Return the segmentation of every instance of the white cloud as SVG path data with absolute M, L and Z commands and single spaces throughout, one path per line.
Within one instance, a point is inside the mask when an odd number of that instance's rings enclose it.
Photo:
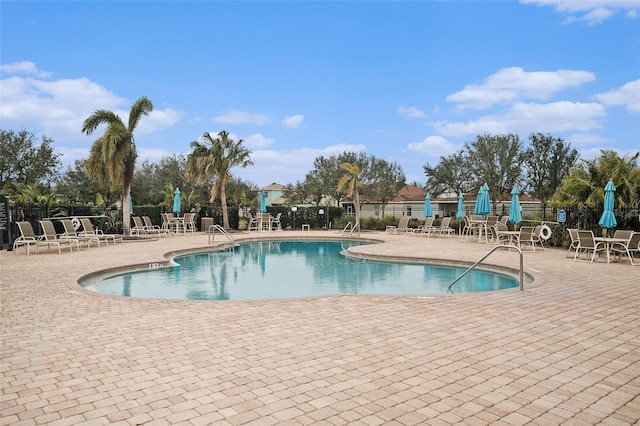
M 429 155 L 431 157 L 436 157 L 445 156 L 457 151 L 460 147 L 450 142 L 445 138 L 441 136 L 428 136 L 420 142 L 413 142 L 408 144 L 408 149 L 411 151 L 417 152 Z
M 425 112 L 416 107 L 410 107 L 400 106 L 398 107 L 397 108 L 397 112 L 402 115 L 404 115 L 411 118 L 421 118 L 425 116 Z
M 627 111 L 634 113 L 640 112 L 640 79 L 633 81 L 625 84 L 621 87 L 602 94 L 597 94 L 595 98 L 607 106 L 613 106 L 622 105 L 626 107 Z
M 447 136 L 456 136 L 475 135 L 487 133 L 494 134 L 501 134 L 513 132 L 521 134 L 527 134 L 531 132 L 549 132 L 572 131 L 582 132 L 603 127 L 596 119 L 606 116 L 605 109 L 599 103 L 579 103 L 565 101 L 545 104 L 531 103 L 515 103 L 504 115 L 496 114 L 484 116 L 468 122 L 453 122 L 445 121 L 430 123 L 441 134 Z
M 601 136 L 590 133 L 575 133 L 570 135 L 566 139 L 566 141 L 577 147 L 585 146 L 600 145 L 606 145 L 609 141 Z
M 265 114 L 257 113 L 259 114 L 254 114 L 233 110 L 232 110 L 222 114 L 214 117 L 214 121 L 219 123 L 226 124 L 250 124 L 261 125 L 266 124 L 271 122 L 271 119 Z
M 232 174 L 243 180 L 254 182 L 260 186 L 264 186 L 276 182 L 284 185 L 298 181 L 303 181 L 307 173 L 313 169 L 313 162 L 319 156 L 326 156 L 339 155 L 346 151 L 353 152 L 365 152 L 367 148 L 363 145 L 337 144 L 319 148 L 300 148 L 288 150 L 257 150 L 252 152 L 251 156 L 254 166 L 245 168 L 239 168 L 232 170 Z
M 244 138 L 246 147 L 251 150 L 259 149 L 263 149 L 273 144 L 275 139 L 265 137 L 261 134 L 254 134 Z
M 281 123 L 283 127 L 288 128 L 296 128 L 300 127 L 301 124 L 304 119 L 304 115 L 298 114 L 290 116 L 286 116 Z
M 571 14 L 565 21 L 565 23 L 581 22 L 582 20 L 590 25 L 598 24 L 622 10 L 627 10 L 626 16 L 633 19 L 637 18 L 637 11 L 640 7 L 638 0 L 519 0 L 525 4 L 534 4 L 540 6 L 553 6 L 558 12 Z
M 182 111 L 175 110 L 171 108 L 165 108 L 164 110 L 158 110 L 154 109 L 148 116 L 141 120 L 135 130 L 141 134 L 151 133 L 171 127 L 180 121 L 184 114 Z M 118 114 L 123 120 L 127 119 L 129 115 L 129 111 L 123 111 Z
M 35 63 L 28 61 L 23 61 L 10 64 L 4 64 L 0 65 L 0 71 L 9 74 L 22 74 L 33 75 L 44 78 L 51 76 L 52 74 L 51 72 L 40 70 L 38 70 Z
M 497 104 L 508 103 L 524 99 L 545 100 L 552 95 L 566 88 L 578 86 L 595 80 L 595 74 L 584 71 L 567 70 L 528 72 L 519 67 L 502 68 L 496 73 L 487 77 L 483 83 L 467 85 L 464 89 L 446 97 L 446 101 L 457 103 L 458 109 L 472 108 L 485 109 Z

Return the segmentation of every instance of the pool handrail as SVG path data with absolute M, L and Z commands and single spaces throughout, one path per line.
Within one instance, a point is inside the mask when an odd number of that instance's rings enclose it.
M 519 290 L 522 291 L 524 290 L 523 271 L 523 254 L 522 250 L 518 247 L 513 245 L 496 245 L 486 254 L 479 260 L 466 270 L 451 283 L 447 288 L 447 292 L 451 292 L 451 287 L 456 283 L 469 272 L 477 266 L 485 259 L 498 249 L 509 249 L 507 250 L 515 249 L 519 254 Z
M 348 222 L 343 229 L 341 233 L 341 237 L 344 237 L 345 234 L 348 230 L 348 236 L 350 239 L 352 235 L 356 228 L 358 229 L 358 234 L 359 236 L 360 229 L 360 225 L 359 221 L 355 223 L 355 226 L 352 222 Z
M 214 224 L 209 226 L 208 231 L 208 244 L 212 244 L 214 241 L 214 237 L 215 231 L 217 231 L 226 237 L 230 242 L 232 245 L 235 242 L 232 236 L 221 226 L 217 224 Z

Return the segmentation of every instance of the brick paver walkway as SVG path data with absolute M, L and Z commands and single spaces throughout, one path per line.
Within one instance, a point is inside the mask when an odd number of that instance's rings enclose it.
M 81 275 L 97 270 L 135 263 L 158 262 L 164 253 L 208 245 L 204 234 L 82 250 L 74 253 L 29 255 L 0 251 L 1 333 L 0 424 L 35 424 L 256 425 L 319 424 L 336 425 L 509 424 L 636 424 L 640 419 L 640 268 L 618 263 L 577 263 L 565 258 L 565 251 L 548 249 L 525 255 L 525 269 L 537 279 L 522 292 L 512 290 L 480 294 L 412 297 L 340 296 L 289 300 L 235 302 L 138 300 L 95 295 L 69 286 Z M 357 247 L 358 251 L 396 257 L 418 257 L 476 262 L 486 252 L 488 246 L 452 239 L 380 234 L 367 234 L 387 242 L 383 244 Z M 511 267 L 519 265 L 516 252 L 496 252 L 486 262 Z M 275 236 L 339 236 L 322 232 L 284 232 Z M 243 238 L 260 238 L 274 234 L 236 234 Z

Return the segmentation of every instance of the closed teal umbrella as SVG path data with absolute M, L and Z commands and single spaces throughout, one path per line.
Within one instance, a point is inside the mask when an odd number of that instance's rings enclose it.
M 486 215 L 491 213 L 491 205 L 489 197 L 489 186 L 485 183 L 480 189 L 477 196 L 476 203 L 474 210 L 474 214 L 481 215 Z
M 431 195 L 428 193 L 425 198 L 424 207 L 424 212 L 423 212 L 425 217 L 432 217 L 433 215 L 431 203 Z
M 131 193 L 129 193 L 129 212 L 132 213 L 133 213 L 133 205 Z
M 615 187 L 613 181 L 610 179 L 604 189 L 605 194 L 604 201 L 604 211 L 598 223 L 601 227 L 606 228 L 613 228 L 617 226 L 617 222 L 613 211 L 614 205 L 614 199 Z
M 464 214 L 464 206 L 463 195 L 461 191 L 458 196 L 458 205 L 457 209 L 456 218 L 459 219 L 463 218 Z
M 261 213 L 265 213 L 266 211 L 266 192 L 262 191 L 260 195 L 260 199 L 259 210 Z
M 517 224 L 522 221 L 522 217 L 520 208 L 519 195 L 519 191 L 517 187 L 514 187 L 511 192 L 512 199 L 509 211 L 509 215 L 508 219 L 510 223 Z
M 179 188 L 176 188 L 174 192 L 174 196 L 173 211 L 174 213 L 179 214 L 181 211 L 181 199 L 180 192 Z

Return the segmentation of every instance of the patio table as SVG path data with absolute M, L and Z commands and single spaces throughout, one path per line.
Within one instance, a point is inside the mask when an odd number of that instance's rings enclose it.
M 605 244 L 605 249 L 606 253 L 607 263 L 610 263 L 610 251 L 613 244 L 614 243 L 618 242 L 619 243 L 624 243 L 628 241 L 629 240 L 624 238 L 604 237 L 594 237 L 594 240 L 596 243 L 600 242 L 604 242 Z
M 515 237 L 516 241 L 518 240 L 520 233 L 520 231 L 497 231 L 499 237 L 500 236 L 508 236 L 509 240 L 509 245 L 513 245 L 513 241 Z

